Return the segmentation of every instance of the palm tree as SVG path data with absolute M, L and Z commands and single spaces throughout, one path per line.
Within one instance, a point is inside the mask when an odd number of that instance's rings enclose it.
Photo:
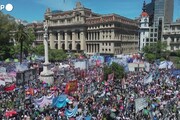
M 17 30 L 15 34 L 15 37 L 16 41 L 20 43 L 20 63 L 22 63 L 22 59 L 23 49 L 23 42 L 27 40 L 28 38 L 28 36 L 26 32 L 25 33 L 25 28 L 23 24 L 19 24 Z

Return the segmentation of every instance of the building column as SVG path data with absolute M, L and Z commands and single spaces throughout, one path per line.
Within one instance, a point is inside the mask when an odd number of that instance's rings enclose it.
M 83 31 L 80 33 L 80 37 L 81 45 L 80 43 L 81 47 L 81 50 L 85 50 L 85 33 Z
M 177 42 L 177 38 L 175 36 L 174 41 L 175 42 Z
M 99 40 L 98 33 L 97 31 L 96 34 L 96 40 Z
M 96 32 L 94 32 L 94 40 L 97 40 Z
M 90 33 L 88 31 L 88 40 L 90 40 Z
M 94 40 L 96 40 L 96 36 L 97 38 L 96 33 L 96 32 L 94 32 Z
M 91 36 L 91 40 L 93 40 L 93 36 L 92 32 L 90 32 Z
M 91 53 L 95 52 L 93 50 L 93 44 L 91 44 Z
M 96 52 L 99 53 L 98 48 L 98 44 L 96 44 Z
M 62 48 L 61 43 L 61 42 L 63 38 L 62 34 L 59 32 L 58 35 L 58 49 L 62 49 L 61 46 Z
M 76 46 L 75 42 L 76 38 L 76 34 L 73 30 L 72 35 L 72 50 L 76 50 Z
M 109 37 L 110 33 L 111 32 L 107 31 L 107 38 L 109 41 Z
M 50 33 L 49 37 L 50 43 L 50 47 L 51 49 L 55 49 L 55 45 L 54 41 L 55 39 L 55 35 L 52 33 Z
M 99 33 L 99 37 L 101 41 L 103 39 L 102 35 L 103 37 L 103 32 L 101 30 Z
M 87 32 L 87 40 L 89 40 L 89 32 Z
M 65 34 L 65 50 L 68 50 L 68 35 L 66 31 Z

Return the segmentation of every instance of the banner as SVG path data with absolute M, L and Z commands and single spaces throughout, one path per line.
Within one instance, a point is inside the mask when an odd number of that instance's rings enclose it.
M 75 108 L 70 110 L 69 109 L 65 109 L 65 115 L 68 117 L 75 117 L 78 112 L 78 107 L 76 105 Z
M 144 84 L 147 84 L 152 82 L 153 78 L 151 77 L 154 75 L 150 74 L 147 78 L 145 75 L 144 80 Z
M 77 80 L 72 80 L 74 81 L 70 81 L 66 84 L 65 93 L 68 94 L 69 93 L 77 90 L 78 86 Z
M 0 81 L 0 85 L 6 86 L 5 85 L 5 81 L 1 80 Z
M 4 67 L 0 67 L 0 73 L 6 73 L 6 68 Z
M 48 105 L 52 104 L 53 102 L 54 95 L 53 94 L 49 96 L 42 96 L 42 97 L 38 99 L 34 99 L 35 104 L 39 106 L 41 108 Z
M 65 107 L 70 100 L 68 99 L 66 95 L 61 95 L 59 96 L 54 98 L 52 102 L 52 106 L 55 107 L 60 108 Z
M 141 110 L 148 106 L 148 104 L 146 100 L 146 98 L 138 98 L 136 99 L 135 100 L 135 105 L 136 113 Z
M 147 62 L 143 63 L 145 64 L 145 69 L 144 67 L 145 71 L 149 72 L 150 70 L 150 64 Z

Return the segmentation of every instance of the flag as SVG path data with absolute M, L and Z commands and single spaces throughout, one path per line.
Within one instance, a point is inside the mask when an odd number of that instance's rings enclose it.
M 144 84 L 146 84 L 151 83 L 153 78 L 152 79 L 152 74 L 151 74 L 147 77 L 145 76 L 144 80 Z
M 68 94 L 69 93 L 77 90 L 78 86 L 77 80 L 73 80 L 71 81 L 70 81 L 66 84 L 65 93 Z
M 15 89 L 16 85 L 14 84 L 11 85 L 4 88 L 5 91 L 13 91 Z
M 108 75 L 108 81 L 114 80 L 114 73 L 112 73 Z
M 136 113 L 141 110 L 148 106 L 148 104 L 145 98 L 139 98 L 135 99 L 135 105 Z

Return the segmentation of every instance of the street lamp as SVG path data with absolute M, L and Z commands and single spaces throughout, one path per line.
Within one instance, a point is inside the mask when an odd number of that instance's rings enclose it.
M 48 70 L 48 66 L 50 65 L 48 58 L 48 28 L 47 21 L 45 21 L 44 26 L 44 32 L 45 30 L 44 35 L 44 49 L 45 57 L 45 61 L 43 65 L 43 70 L 40 74 L 40 80 L 44 82 L 49 84 L 53 84 L 54 82 L 54 73 L 50 70 Z

